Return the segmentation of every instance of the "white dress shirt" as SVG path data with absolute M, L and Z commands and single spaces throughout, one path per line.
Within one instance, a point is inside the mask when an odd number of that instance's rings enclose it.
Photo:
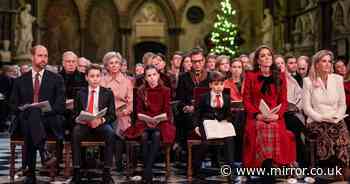
M 287 77 L 287 99 L 288 103 L 289 103 L 293 104 L 297 106 L 299 110 L 302 109 L 303 105 L 302 101 L 303 91 L 301 87 L 300 87 L 298 83 L 295 79 L 290 73 L 286 73 Z
M 210 102 L 211 107 L 216 108 L 217 106 L 216 96 L 219 95 L 220 95 L 220 103 L 222 108 L 223 104 L 223 98 L 222 93 L 215 93 L 212 91 L 210 92 L 211 98 L 211 104 Z
M 41 85 L 42 80 L 43 76 L 45 70 L 43 68 L 41 71 L 37 72 L 33 70 L 32 69 L 32 74 L 33 88 L 35 84 L 35 78 L 37 73 L 39 73 L 39 84 Z
M 309 77 L 304 78 L 303 83 L 304 96 L 303 97 L 303 108 L 305 113 L 308 117 L 307 123 L 310 123 L 314 121 L 319 122 L 323 121 L 325 118 L 340 117 L 344 116 L 346 111 L 346 104 L 344 87 L 343 82 L 343 77 L 339 75 L 335 74 L 329 74 L 327 81 L 327 87 L 325 86 L 320 78 L 318 78 L 318 85 L 313 84 Z
M 94 97 L 93 113 L 93 114 L 97 114 L 95 113 L 99 112 L 98 106 L 99 104 L 98 105 L 98 100 L 100 88 L 98 85 L 98 87 L 94 89 L 89 86 L 88 89 L 89 90 L 88 93 L 88 101 L 86 109 L 87 107 L 87 111 L 90 103 L 90 96 L 92 92 L 92 90 L 95 90 Z

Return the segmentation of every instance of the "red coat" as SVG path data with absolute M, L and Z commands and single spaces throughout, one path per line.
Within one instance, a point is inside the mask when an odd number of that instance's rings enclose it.
M 230 93 L 231 101 L 242 101 L 242 95 L 244 87 L 243 88 L 244 84 L 244 81 L 242 84 L 241 90 L 238 90 L 238 89 L 235 83 L 232 79 L 228 79 L 224 81 L 224 86 L 225 88 L 229 88 L 230 89 Z
M 243 161 L 245 167 L 261 167 L 262 161 L 267 158 L 262 158 L 258 150 L 265 145 L 257 145 L 257 135 L 266 133 L 266 131 L 257 128 L 257 122 L 254 116 L 261 111 L 259 111 L 259 104 L 262 98 L 266 102 L 271 109 L 280 104 L 283 104 L 279 112 L 278 111 L 279 118 L 273 128 L 278 135 L 278 140 L 272 149 L 277 150 L 278 154 L 273 154 L 272 159 L 275 164 L 282 165 L 290 164 L 295 161 L 296 154 L 295 151 L 295 142 L 293 134 L 285 128 L 284 115 L 288 105 L 287 98 L 287 91 L 285 74 L 280 74 L 281 84 L 280 89 L 276 88 L 275 84 L 270 84 L 270 90 L 264 95 L 260 90 L 263 82 L 258 78 L 263 75 L 259 72 L 247 72 L 244 86 L 243 99 L 244 106 L 247 112 L 247 119 L 244 136 Z
M 158 127 L 160 131 L 163 143 L 173 143 L 175 139 L 176 132 L 175 127 L 169 120 L 171 119 L 171 112 L 170 107 L 171 95 L 170 97 L 171 92 L 169 88 L 161 86 L 157 86 L 156 88 L 142 87 L 137 91 L 136 98 L 136 114 L 140 113 L 148 115 L 152 117 L 163 113 L 167 113 L 168 121 L 164 121 L 159 123 Z M 137 119 L 135 125 L 127 129 L 124 134 L 126 138 L 132 139 L 139 138 L 147 127 L 146 123 Z

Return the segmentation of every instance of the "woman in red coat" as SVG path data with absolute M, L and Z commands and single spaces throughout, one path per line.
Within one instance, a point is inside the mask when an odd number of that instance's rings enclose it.
M 152 181 L 152 166 L 159 151 L 160 141 L 164 143 L 173 143 L 175 136 L 175 128 L 169 120 L 171 119 L 170 109 L 170 105 L 169 105 L 171 97 L 170 94 L 170 89 L 164 86 L 159 83 L 159 79 L 160 75 L 154 65 L 147 65 L 145 68 L 145 79 L 146 83 L 139 88 L 136 94 L 136 114 L 144 114 L 153 117 L 161 114 L 166 113 L 168 120 L 160 122 L 149 122 L 147 123 L 137 118 L 135 125 L 129 128 L 125 132 L 125 137 L 129 139 L 134 139 L 141 138 L 143 146 L 144 170 L 144 179 L 147 183 Z
M 269 168 L 273 165 L 281 166 L 291 164 L 295 162 L 295 144 L 293 134 L 286 129 L 283 117 L 288 105 L 287 98 L 287 91 L 285 74 L 279 72 L 279 70 L 273 62 L 273 50 L 266 46 L 261 46 L 256 50 L 254 60 L 254 71 L 246 73 L 243 96 L 243 100 L 244 106 L 247 112 L 247 122 L 244 135 L 243 162 L 245 167 L 264 167 Z M 260 112 L 259 107 L 260 101 L 263 99 L 269 107 L 271 109 L 281 104 L 280 110 L 274 114 L 264 115 Z

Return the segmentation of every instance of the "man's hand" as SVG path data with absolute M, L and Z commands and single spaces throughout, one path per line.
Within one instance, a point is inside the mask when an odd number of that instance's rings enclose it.
M 190 113 L 194 111 L 194 106 L 190 105 L 186 105 L 185 107 L 184 105 L 183 112 L 186 113 Z
M 199 136 L 201 136 L 198 125 L 196 128 L 195 126 L 195 130 L 194 128 L 196 134 Z
M 102 124 L 103 123 L 102 118 L 96 118 L 96 119 L 90 122 L 89 123 L 89 127 L 91 128 L 95 128 Z

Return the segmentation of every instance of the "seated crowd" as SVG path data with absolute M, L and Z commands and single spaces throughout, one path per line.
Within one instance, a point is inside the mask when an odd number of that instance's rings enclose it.
M 346 117 L 347 107 L 350 103 L 350 83 L 346 57 L 335 57 L 331 51 L 321 49 L 310 58 L 306 56 L 276 55 L 269 46 L 260 46 L 250 55 L 242 55 L 236 58 L 210 53 L 206 56 L 201 48 L 194 48 L 189 53 L 174 52 L 168 64 L 164 55 L 160 53 L 145 52 L 142 62 L 135 65 L 133 74 L 128 71 L 127 61 L 117 52 L 109 52 L 105 54 L 102 61 L 103 65 L 93 64 L 85 58 L 80 58 L 72 51 L 65 52 L 62 57 L 62 66 L 48 66 L 48 52 L 45 46 L 37 45 L 32 48 L 32 58 L 31 69 L 26 65 L 22 65 L 19 73 L 13 66 L 4 66 L 0 79 L 2 87 L 0 91 L 1 106 L 0 121 L 2 127 L 7 120 L 11 120 L 10 133 L 24 136 L 24 161 L 22 167 L 26 172 L 25 183 L 36 183 L 36 150 L 40 153 L 41 161 L 44 166 L 55 164 L 63 158 L 54 158 L 49 152 L 46 141 L 50 135 L 56 138 L 58 147 L 62 148 L 63 140 L 70 141 L 72 146 L 73 174 L 72 183 L 81 183 L 83 162 L 81 155 L 85 152 L 80 145 L 82 139 L 91 135 L 100 137 L 105 141 L 103 161 L 103 183 L 114 183 L 111 176 L 112 168 L 116 166 L 116 172 L 123 171 L 122 156 L 125 151 L 125 140 L 135 140 L 141 142 L 144 169 L 142 178 L 147 183 L 152 183 L 152 167 L 158 155 L 162 144 L 171 144 L 174 151 L 186 152 L 188 139 L 196 139 L 201 141 L 199 148 L 195 150 L 196 157 L 192 160 L 194 178 L 202 175 L 201 164 L 209 151 L 213 165 L 220 167 L 219 151 L 211 149 L 204 124 L 205 119 L 231 123 L 235 130 L 235 135 L 222 138 L 224 146 L 224 159 L 222 165 L 237 167 L 236 163 L 242 163 L 243 167 L 261 167 L 269 169 L 276 167 L 311 167 L 310 158 L 309 141 L 314 140 L 316 147 L 315 157 L 319 167 L 342 167 L 343 177 L 348 177 L 350 154 L 349 122 Z M 36 106 L 23 106 L 47 100 L 52 108 L 47 112 Z M 92 119 L 84 119 L 81 113 L 101 114 Z M 261 107 L 262 101 L 270 109 L 278 109 L 267 113 Z M 275 178 L 271 176 L 265 176 L 264 181 L 271 184 Z M 198 95 L 196 89 L 206 89 Z

